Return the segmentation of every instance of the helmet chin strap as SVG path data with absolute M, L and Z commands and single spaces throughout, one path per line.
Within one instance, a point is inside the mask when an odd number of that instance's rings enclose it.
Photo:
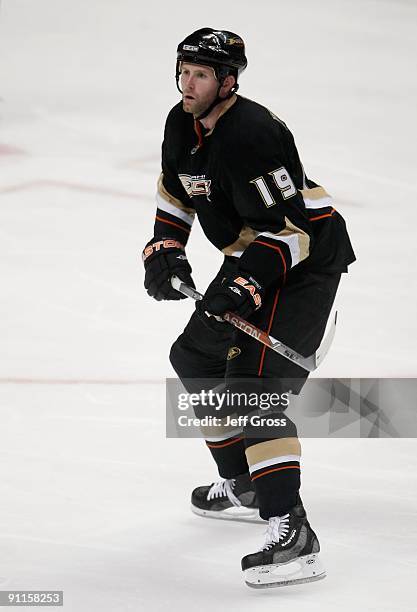
M 208 116 L 214 108 L 215 106 L 231 97 L 238 89 L 238 84 L 235 85 L 223 99 L 219 95 L 220 90 L 224 84 L 220 83 L 216 93 L 216 97 L 214 100 L 205 111 L 195 118 L 198 120 L 202 120 Z
M 219 93 L 223 85 L 221 81 L 217 90 L 216 96 L 214 100 L 205 111 L 195 118 L 198 120 L 201 120 L 207 117 L 215 107 L 220 103 L 232 97 L 234 93 L 238 90 L 240 84 L 236 83 L 224 98 L 220 97 Z
M 215 106 L 229 98 L 238 90 L 239 86 L 237 82 L 237 77 L 235 84 L 228 93 L 225 98 L 220 98 L 219 93 L 223 85 L 225 78 L 229 75 L 221 76 L 217 73 L 215 68 L 211 66 L 215 76 L 219 82 L 219 84 L 214 101 L 210 104 L 208 108 L 195 119 L 201 120 L 208 116 Z M 178 90 L 181 94 L 183 93 L 180 87 L 179 81 L 180 77 L 180 73 L 181 61 L 177 59 L 175 79 L 176 77 L 176 85 Z

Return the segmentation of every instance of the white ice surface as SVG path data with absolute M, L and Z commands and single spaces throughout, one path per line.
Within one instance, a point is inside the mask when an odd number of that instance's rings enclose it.
M 311 519 L 320 536 L 328 577 L 323 583 L 277 591 L 252 592 L 242 584 L 238 561 L 263 543 L 262 527 L 206 521 L 188 513 L 189 490 L 216 477 L 213 466 L 200 440 L 165 440 L 163 377 L 173 374 L 167 358 L 169 347 L 187 321 L 192 303 L 154 303 L 143 292 L 140 248 L 151 237 L 162 130 L 167 111 L 178 99 L 173 78 L 176 43 L 188 32 L 208 24 L 241 32 L 247 43 L 250 66 L 241 79 L 241 93 L 262 102 L 285 120 L 293 132 L 308 175 L 326 186 L 349 225 L 358 260 L 343 283 L 338 297 L 339 325 L 333 348 L 318 375 L 348 377 L 416 377 L 416 199 L 415 168 L 417 141 L 415 72 L 417 4 L 411 1 L 334 0 L 285 2 L 213 1 L 199 9 L 183 0 L 145 5 L 136 1 L 2 0 L 0 18 L 0 589 L 65 589 L 65 609 L 72 612 L 226 608 L 274 610 L 284 606 L 300 612 L 316 610 L 414 610 L 416 569 L 416 452 L 413 440 L 310 440 L 304 442 L 303 491 Z M 188 249 L 198 287 L 204 289 L 222 259 L 195 227 Z

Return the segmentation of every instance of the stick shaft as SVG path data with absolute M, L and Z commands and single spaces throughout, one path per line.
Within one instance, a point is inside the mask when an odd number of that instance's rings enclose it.
M 333 322 L 331 330 L 317 351 L 309 357 L 305 357 L 244 319 L 234 313 L 228 311 L 223 315 L 223 319 L 241 331 L 247 334 L 277 353 L 308 371 L 312 371 L 316 369 L 323 359 L 329 349 L 334 336 L 336 324 L 336 317 Z M 203 295 L 196 290 L 182 282 L 178 277 L 174 276 L 170 280 L 173 288 L 197 301 L 202 299 Z

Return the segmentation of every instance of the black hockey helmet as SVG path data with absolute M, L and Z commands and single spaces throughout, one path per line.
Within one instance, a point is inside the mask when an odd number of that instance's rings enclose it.
M 178 90 L 179 88 L 180 67 L 181 62 L 192 63 L 210 66 L 214 69 L 216 77 L 221 86 L 225 78 L 229 75 L 233 75 L 237 81 L 239 75 L 247 66 L 247 62 L 244 43 L 240 36 L 232 32 L 224 30 L 215 30 L 211 28 L 201 28 L 188 36 L 178 45 L 177 50 L 176 79 Z M 239 87 L 235 84 L 234 91 Z

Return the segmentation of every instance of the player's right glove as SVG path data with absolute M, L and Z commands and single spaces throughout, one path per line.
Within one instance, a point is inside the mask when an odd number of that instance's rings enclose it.
M 243 318 L 248 318 L 257 310 L 261 307 L 264 290 L 260 284 L 251 276 L 245 278 L 236 273 L 234 276 L 224 278 L 221 284 L 212 284 L 206 292 L 201 301 L 197 302 L 196 307 L 201 316 L 204 312 L 208 316 L 222 316 L 226 311 L 230 311 L 238 315 Z
M 191 276 L 192 270 L 185 253 L 184 247 L 178 240 L 167 238 L 159 239 L 155 238 L 148 242 L 144 249 L 142 254 L 145 270 L 145 277 L 144 286 L 150 296 L 157 300 L 177 300 L 184 299 L 187 297 L 172 288 L 170 280 L 174 274 L 189 286 L 196 288 Z

